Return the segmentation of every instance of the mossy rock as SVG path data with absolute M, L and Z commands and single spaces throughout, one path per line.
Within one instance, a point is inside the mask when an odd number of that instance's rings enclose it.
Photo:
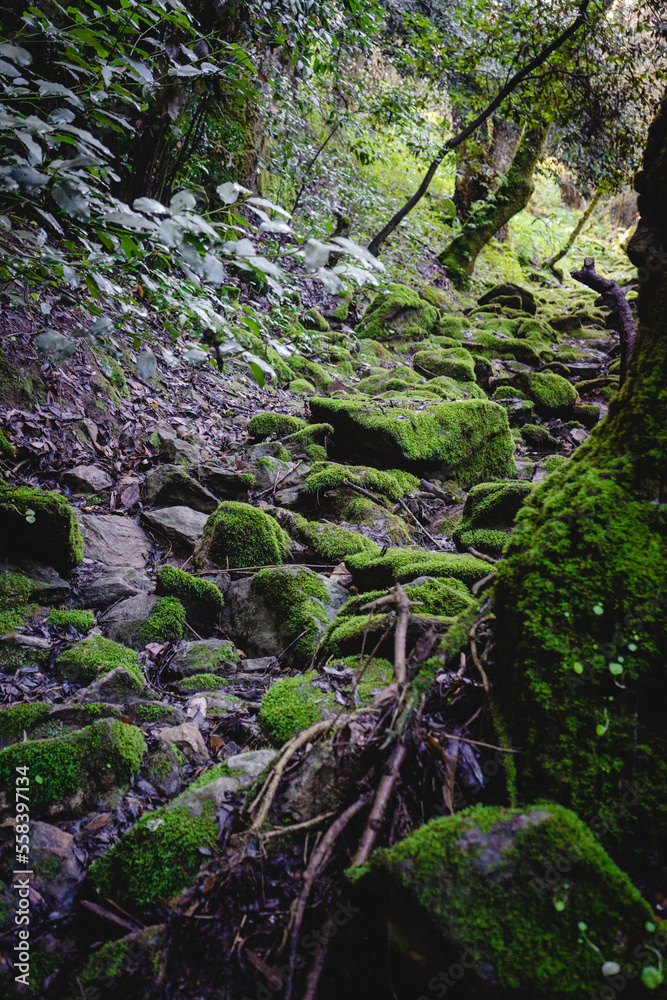
M 356 531 L 334 525 L 310 521 L 295 513 L 294 518 L 295 537 L 298 541 L 309 548 L 314 554 L 316 558 L 333 563 L 338 563 L 350 555 L 361 552 L 379 554 L 380 548 L 375 542 Z
M 89 632 L 94 626 L 96 621 L 95 616 L 92 612 L 84 610 L 74 609 L 59 609 L 53 608 L 49 610 L 47 620 L 49 625 L 57 629 L 73 629 L 83 634 Z
M 297 354 L 290 356 L 286 362 L 290 369 L 296 376 L 311 382 L 314 384 L 319 392 L 326 392 L 329 387 L 335 380 L 337 373 L 333 374 L 325 367 L 320 363 Z
M 413 361 L 416 367 L 423 369 L 431 377 L 444 376 L 460 382 L 472 382 L 476 379 L 473 358 L 469 351 L 462 347 L 448 350 L 444 350 L 437 348 L 428 348 L 417 352 L 414 356 Z
M 254 414 L 248 424 L 247 431 L 250 436 L 260 441 L 270 437 L 282 437 L 296 432 L 306 427 L 308 422 L 303 419 L 292 415 L 267 411 Z
M 17 767 L 28 767 L 30 778 L 31 815 L 48 814 L 84 815 L 102 795 L 125 790 L 129 785 L 133 774 L 139 769 L 146 746 L 141 732 L 134 726 L 112 719 L 103 719 L 68 736 L 17 743 L 0 751 L 0 786 L 6 789 L 13 788 Z M 4 791 L 1 795 L 6 806 L 8 792 Z
M 535 314 L 537 310 L 537 303 L 534 294 L 529 290 L 512 282 L 507 282 L 493 286 L 488 292 L 487 290 L 478 300 L 478 304 L 481 306 L 494 303 L 509 298 L 518 299 L 520 304 L 519 308 L 531 315 Z
M 89 871 L 89 882 L 103 898 L 109 896 L 125 905 L 146 906 L 172 896 L 186 887 L 204 861 L 200 848 L 215 851 L 219 828 L 216 812 L 227 796 L 238 788 L 238 780 L 225 776 L 219 777 L 214 768 L 181 795 L 160 809 L 144 814 L 132 828 L 104 855 L 94 861 Z
M 316 308 L 309 308 L 303 315 L 302 320 L 303 326 L 308 330 L 315 330 L 324 333 L 330 331 L 330 326 L 328 322 Z
M 376 556 L 361 554 L 348 557 L 346 564 L 353 575 L 355 584 L 362 590 L 375 590 L 389 587 L 397 582 L 403 583 L 410 582 L 421 576 L 459 580 L 470 586 L 488 574 L 488 563 L 473 557 L 415 549 L 401 548 L 389 548 L 384 555 Z
M 359 338 L 369 338 L 378 341 L 401 340 L 413 341 L 422 339 L 432 331 L 438 318 L 438 310 L 422 298 L 415 290 L 400 284 L 391 284 L 386 291 L 378 293 L 372 301 L 355 332 Z
M 610 995 L 625 987 L 632 998 L 646 994 L 640 980 L 644 967 L 656 964 L 655 953 L 645 947 L 657 941 L 650 907 L 620 869 L 612 862 L 590 830 L 572 812 L 557 805 L 544 803 L 523 810 L 478 806 L 430 822 L 388 850 L 376 851 L 364 867 L 349 873 L 356 881 L 355 901 L 365 915 L 371 910 L 380 922 L 379 939 L 390 942 L 389 960 L 394 991 L 400 996 L 427 992 L 427 984 L 445 985 L 442 970 L 447 970 L 466 996 L 520 996 L 543 1000 L 579 1000 Z M 666 996 L 664 985 L 656 995 Z
M 316 394 L 317 390 L 313 383 L 303 378 L 296 378 L 291 381 L 288 386 L 289 390 L 292 394 L 306 396 L 311 396 Z
M 548 430 L 541 425 L 535 424 L 524 424 L 520 429 L 521 438 L 527 446 L 537 451 L 549 451 L 554 452 L 559 450 L 561 446 L 557 438 L 550 434 Z
M 9 459 L 15 456 L 15 452 L 14 447 L 4 431 L 0 429 L 0 459 Z
M 516 338 L 536 342 L 541 344 L 555 342 L 557 338 L 553 329 L 550 324 L 536 319 L 528 319 L 520 323 L 515 334 Z
M 462 525 L 469 528 L 488 528 L 511 527 L 518 512 L 533 490 L 532 484 L 524 482 L 501 482 L 499 483 L 482 483 L 472 488 L 468 494 L 464 505 Z
M 539 344 L 534 345 L 509 335 L 501 337 L 482 329 L 475 333 L 473 342 L 464 341 L 464 346 L 473 354 L 488 358 L 513 359 L 532 368 L 538 367 L 541 363 L 545 349 Z M 547 355 L 551 357 L 551 351 Z
M 457 529 L 456 533 L 455 542 L 459 551 L 473 551 L 495 557 L 499 559 L 509 539 L 511 532 L 493 529 L 481 528 L 464 530 Z
M 210 635 L 218 619 L 224 603 L 224 598 L 219 588 L 212 582 L 166 564 L 158 570 L 156 581 L 156 593 L 177 598 L 185 609 L 187 623 L 200 635 Z
M 579 397 L 576 389 L 568 380 L 553 372 L 523 372 L 513 376 L 513 384 L 524 392 L 535 404 L 537 411 L 546 416 L 571 416 L 575 404 L 579 402 Z
M 318 676 L 315 670 L 296 677 L 285 678 L 274 683 L 263 695 L 258 718 L 261 728 L 276 746 L 280 746 L 287 742 L 296 734 L 324 718 L 326 709 L 332 709 L 336 704 L 331 694 L 326 694 L 313 686 L 313 682 Z
M 434 335 L 448 337 L 454 340 L 460 339 L 467 325 L 463 316 L 457 315 L 441 315 L 438 318 L 433 331 Z
M 387 390 L 398 389 L 399 391 L 412 385 L 425 387 L 426 382 L 425 378 L 406 365 L 397 365 L 388 370 L 383 369 L 361 379 L 356 386 L 357 391 L 369 395 L 373 395 Z
M 417 578 L 405 587 L 406 593 L 411 601 L 420 602 L 420 606 L 415 607 L 415 612 L 424 615 L 454 617 L 474 604 L 469 589 L 461 580 L 450 578 L 436 578 L 424 576 Z M 350 598 L 340 610 L 337 617 L 337 622 L 347 616 L 361 614 L 362 607 L 388 593 L 388 590 L 378 590 L 357 595 Z
M 240 656 L 233 642 L 226 640 L 212 639 L 198 641 L 182 642 L 177 648 L 174 656 L 169 665 L 170 672 L 180 678 L 185 678 L 198 674 L 226 675 L 235 671 L 240 662 Z
M 204 528 L 203 536 L 195 551 L 193 559 L 196 565 L 205 565 L 207 560 L 222 567 L 238 567 L 281 564 L 291 548 L 289 536 L 279 527 L 276 521 L 260 510 L 248 504 L 227 500 L 209 517 Z
M 444 401 L 453 401 L 469 399 L 487 399 L 486 395 L 483 389 L 474 381 L 470 381 L 458 382 L 453 378 L 445 376 L 438 376 L 429 380 L 427 384 L 428 391 L 437 395 Z
M 420 411 L 401 406 L 383 411 L 363 401 L 315 398 L 309 402 L 314 419 L 329 422 L 334 426 L 337 446 L 385 467 L 400 466 L 416 469 L 431 468 L 435 465 L 446 466 L 447 477 L 465 485 L 496 477 L 515 477 L 514 447 L 506 414 L 502 407 L 488 400 L 470 400 L 438 404 Z
M 210 691 L 218 690 L 225 687 L 228 682 L 225 678 L 209 673 L 201 673 L 188 676 L 176 683 L 176 687 L 180 692 L 187 693 Z
M 83 540 L 81 530 L 73 510 L 62 495 L 30 487 L 14 486 L 0 482 L 0 545 L 6 555 L 34 559 L 54 567 L 59 572 L 67 572 L 81 563 L 83 556 Z M 35 519 L 29 523 L 28 517 Z
M 186 616 L 186 611 L 184 606 L 178 598 L 172 597 L 162 597 L 156 603 L 147 621 L 138 626 L 138 637 L 144 645 L 151 642 L 176 642 L 182 638 L 185 630 Z
M 62 653 L 56 661 L 56 670 L 59 675 L 72 683 L 87 685 L 118 667 L 122 667 L 130 677 L 137 692 L 144 691 L 146 684 L 137 653 L 128 647 L 101 636 L 96 636 L 80 640 Z
M 339 488 L 345 488 L 348 483 L 394 502 L 410 493 L 419 489 L 419 479 L 411 474 L 398 470 L 383 471 L 371 467 L 342 465 L 331 462 L 321 462 L 313 465 L 304 483 L 304 492 L 311 493 Z
M 84 966 L 78 970 L 70 985 L 68 996 L 82 995 L 86 997 L 107 997 L 111 1000 L 134 995 L 137 983 L 142 983 L 142 1000 L 151 1000 L 159 994 L 166 970 L 166 951 L 165 926 L 160 924 L 135 931 L 118 940 L 109 941 L 89 956 Z

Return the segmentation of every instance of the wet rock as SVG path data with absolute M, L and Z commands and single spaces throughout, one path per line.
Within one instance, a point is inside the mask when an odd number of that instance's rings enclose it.
M 31 881 L 32 887 L 54 908 L 61 908 L 70 904 L 74 898 L 83 870 L 75 849 L 75 840 L 72 835 L 52 825 L 38 821 L 31 824 L 31 839 L 30 844 L 31 866 L 35 873 Z
M 144 502 L 149 505 L 162 507 L 183 506 L 208 514 L 217 508 L 218 500 L 214 495 L 180 467 L 173 465 L 163 465 L 151 471 L 147 476 L 142 491 Z
M 80 518 L 83 535 L 85 557 L 100 562 L 109 570 L 116 570 L 124 574 L 132 570 L 139 572 L 143 571 L 151 551 L 151 543 L 144 531 L 129 518 L 118 515 L 100 515 L 82 514 Z
M 106 472 L 96 466 L 78 466 L 63 473 L 62 482 L 75 493 L 94 493 L 109 489 L 113 486 L 113 482 Z
M 141 593 L 127 598 L 114 606 L 99 617 L 100 624 L 109 624 L 114 622 L 133 621 L 144 621 L 148 619 L 153 610 L 158 599 L 155 595 Z
M 175 506 L 151 511 L 143 511 L 141 517 L 143 523 L 166 538 L 174 544 L 185 551 L 192 552 L 201 536 L 207 520 L 206 514 L 186 506 Z

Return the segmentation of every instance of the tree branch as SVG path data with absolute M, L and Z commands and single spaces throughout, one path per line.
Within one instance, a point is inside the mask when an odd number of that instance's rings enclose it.
M 377 255 L 380 246 L 425 194 L 435 173 L 449 151 L 459 146 L 483 124 L 501 105 L 507 96 L 511 94 L 522 81 L 541 65 L 560 47 L 573 36 L 586 21 L 588 8 L 593 0 L 582 0 L 577 17 L 568 28 L 564 31 L 510 79 L 486 108 L 471 123 L 450 139 L 443 145 L 430 165 L 418 189 L 370 242 L 368 248 L 373 255 Z
M 620 335 L 621 359 L 620 384 L 622 385 L 627 374 L 627 370 L 634 343 L 635 331 L 634 318 L 625 294 L 618 284 L 614 281 L 596 274 L 594 258 L 585 258 L 583 269 L 570 272 L 572 278 L 600 293 L 600 299 L 595 302 L 600 305 L 603 299 L 611 299 L 613 306 L 612 315 L 615 321 L 615 327 Z

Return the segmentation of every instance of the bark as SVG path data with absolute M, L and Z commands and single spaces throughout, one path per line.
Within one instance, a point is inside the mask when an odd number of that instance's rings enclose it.
M 549 123 L 525 131 L 516 150 L 511 166 L 503 178 L 494 196 L 472 214 L 464 227 L 439 256 L 440 263 L 446 268 L 448 277 L 457 288 L 467 287 L 479 254 L 498 230 L 526 206 L 534 190 L 534 171 L 542 150 L 549 128 Z
M 488 143 L 464 143 L 457 152 L 457 170 L 453 200 L 457 210 L 457 216 L 462 222 L 466 222 L 470 214 L 472 205 L 476 202 L 486 200 L 489 194 L 497 185 L 500 177 L 505 174 L 511 165 L 521 133 L 520 129 L 511 121 L 495 116 L 493 122 L 492 134 Z
M 634 346 L 635 330 L 635 324 L 631 309 L 624 292 L 616 282 L 598 275 L 595 271 L 595 262 L 593 258 L 585 258 L 584 267 L 580 270 L 571 271 L 571 276 L 578 281 L 600 293 L 600 298 L 596 301 L 596 305 L 606 303 L 612 306 L 613 325 L 618 331 L 620 335 L 621 356 L 620 385 L 624 383 L 626 377 L 630 357 Z

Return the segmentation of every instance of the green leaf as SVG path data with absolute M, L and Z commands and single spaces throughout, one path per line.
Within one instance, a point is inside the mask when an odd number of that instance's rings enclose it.
M 86 220 L 90 218 L 90 206 L 87 200 L 81 192 L 70 181 L 65 181 L 54 185 L 51 190 L 51 195 L 58 205 L 62 209 L 69 215 L 75 218 Z
M 256 362 L 250 362 L 249 366 L 252 373 L 256 381 L 262 389 L 265 384 L 265 378 L 264 374 L 259 366 Z

